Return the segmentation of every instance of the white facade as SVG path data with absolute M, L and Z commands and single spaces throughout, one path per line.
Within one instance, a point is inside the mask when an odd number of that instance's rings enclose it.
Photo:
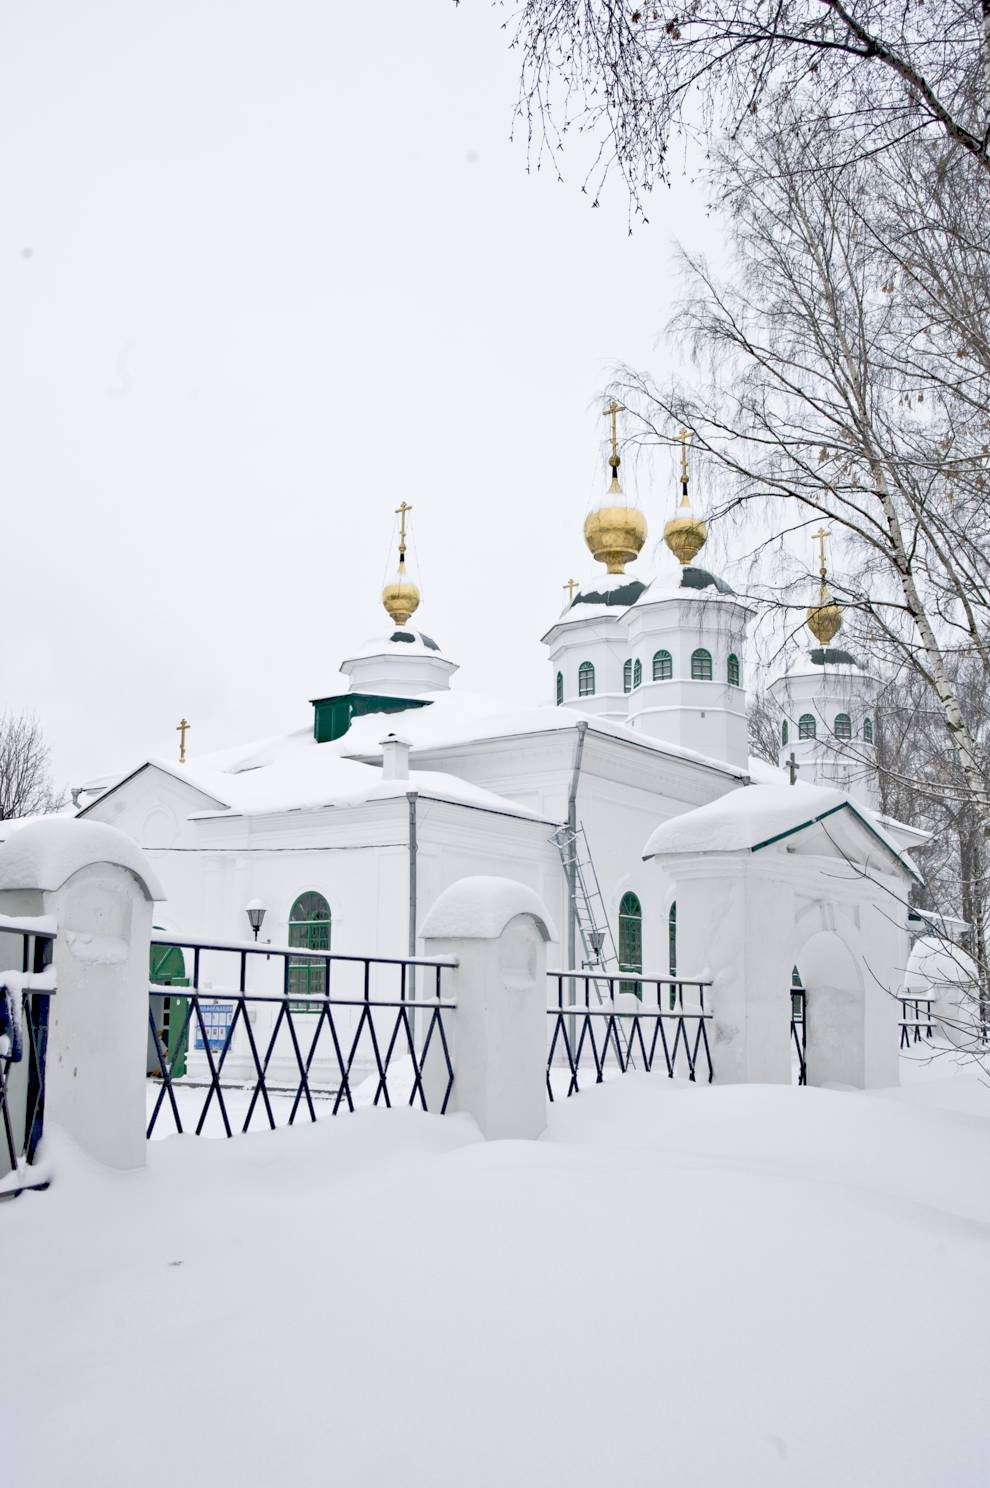
M 865 670 L 844 650 L 821 647 L 801 652 L 769 687 L 779 710 L 780 765 L 784 767 L 793 752 L 802 779 L 808 783 L 838 787 L 875 811 L 879 809 L 879 783 L 876 761 L 876 707 L 880 681 Z

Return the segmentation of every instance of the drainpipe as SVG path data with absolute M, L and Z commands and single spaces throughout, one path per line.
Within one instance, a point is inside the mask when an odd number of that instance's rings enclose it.
M 417 868 L 418 850 L 417 827 L 417 791 L 407 791 L 408 818 L 408 955 L 415 958 L 417 945 Z M 407 984 L 407 995 L 414 999 L 416 990 L 416 968 L 410 967 L 408 971 Z M 411 1028 L 415 1035 L 415 1008 L 411 1013 Z
M 567 967 L 572 970 L 576 964 L 576 943 L 577 927 L 576 904 L 576 844 L 577 818 L 577 795 L 585 738 L 588 726 L 587 721 L 581 721 L 576 726 L 577 733 L 573 765 L 568 797 L 567 827 L 572 836 L 572 848 L 567 877 L 568 903 L 567 908 Z M 576 990 L 572 982 L 571 989 L 571 1001 L 574 1000 Z

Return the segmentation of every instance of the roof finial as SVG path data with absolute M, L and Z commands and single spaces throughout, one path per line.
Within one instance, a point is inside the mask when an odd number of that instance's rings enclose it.
M 608 406 L 603 412 L 603 416 L 611 418 L 611 431 L 610 435 L 611 451 L 608 462 L 612 472 L 611 488 L 618 489 L 618 472 L 621 462 L 621 458 L 619 454 L 617 428 L 617 416 L 620 411 L 624 411 L 621 405 L 613 398 Z
M 688 471 L 687 448 L 692 432 L 683 426 L 676 436 L 681 445 L 680 468 L 681 498 L 676 514 L 666 524 L 664 530 L 664 541 L 683 566 L 689 565 L 707 540 L 707 526 L 701 519 L 694 516 L 688 493 Z
M 681 505 L 688 505 L 688 472 L 687 449 L 688 442 L 691 436 L 691 431 L 683 427 L 679 430 L 678 439 L 681 445 L 680 468 L 680 476 L 682 491 Z
M 579 582 L 570 577 L 562 587 L 568 591 L 568 604 L 573 603 L 573 598 L 574 590 L 579 587 Z
M 404 499 L 394 513 L 400 517 L 398 571 L 396 579 L 384 587 L 381 600 L 390 617 L 397 626 L 404 626 L 420 604 L 420 592 L 417 586 L 408 580 L 406 572 L 406 518 L 413 508 Z
M 822 526 L 812 536 L 812 540 L 819 543 L 820 596 L 818 605 L 809 607 L 807 611 L 806 620 L 809 629 L 822 647 L 827 646 L 842 627 L 842 608 L 830 595 L 827 583 L 827 567 L 825 543 L 832 534 Z
M 183 717 L 177 727 L 176 731 L 180 733 L 179 763 L 183 765 L 186 761 L 186 735 L 191 726 L 187 720 Z

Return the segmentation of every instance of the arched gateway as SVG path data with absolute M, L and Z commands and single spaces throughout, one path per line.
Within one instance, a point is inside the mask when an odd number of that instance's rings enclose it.
M 773 784 L 745 787 L 661 825 L 648 840 L 643 857 L 657 862 L 673 885 L 678 908 L 678 964 L 685 977 L 711 975 L 715 1031 L 715 1079 L 721 1081 L 789 1083 L 791 1076 L 790 992 L 793 968 L 798 965 L 806 995 L 807 1083 L 873 1087 L 897 1084 L 899 1004 L 896 999 L 907 954 L 908 888 L 918 872 L 876 819 L 836 789 Z

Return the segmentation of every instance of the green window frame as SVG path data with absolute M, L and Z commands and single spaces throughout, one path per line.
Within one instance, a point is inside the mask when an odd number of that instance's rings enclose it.
M 852 730 L 851 719 L 849 715 L 845 713 L 840 713 L 836 715 L 834 723 L 834 732 L 836 737 L 840 739 L 849 740 L 852 738 Z
M 738 656 L 734 654 L 729 654 L 727 661 L 727 681 L 730 686 L 740 686 L 740 664 Z
M 654 681 L 668 680 L 672 679 L 672 657 L 669 651 L 662 649 L 654 653 L 652 664 L 652 675 Z
M 691 654 L 691 680 L 704 680 L 711 681 L 713 676 L 712 657 L 710 652 L 704 648 L 698 648 Z
M 295 900 L 290 911 L 288 930 L 288 945 L 300 949 L 329 951 L 331 946 L 332 918 L 330 907 L 324 896 L 317 891 L 306 891 Z M 290 996 L 327 996 L 327 963 L 322 961 L 289 957 L 287 970 L 288 992 Z M 295 1012 L 320 1013 L 319 1005 L 301 1002 L 292 1006 Z
M 788 722 L 786 719 L 782 722 L 781 729 L 781 740 L 783 746 L 787 746 L 789 742 L 789 729 Z
M 817 735 L 816 721 L 813 715 L 809 714 L 804 714 L 799 718 L 798 725 L 798 735 L 799 739 L 815 739 Z
M 578 669 L 578 694 L 580 698 L 595 695 L 595 669 L 592 663 L 586 661 L 581 663 Z
M 642 909 L 640 900 L 634 892 L 628 891 L 620 899 L 618 920 L 619 934 L 618 954 L 620 971 L 641 974 L 643 968 L 642 945 Z M 642 999 L 642 985 L 635 982 L 620 983 L 620 991 L 631 993 Z
M 866 716 L 863 723 L 863 737 L 864 741 L 872 744 L 874 741 L 874 731 L 872 719 Z
M 633 671 L 632 684 L 634 690 L 642 685 L 642 665 L 640 659 L 635 659 L 633 666 Z
M 626 694 L 631 693 L 633 682 L 633 663 L 631 658 L 624 661 L 623 672 L 623 689 Z
M 558 671 L 556 675 L 556 706 L 562 705 L 564 696 L 564 684 L 562 672 Z

